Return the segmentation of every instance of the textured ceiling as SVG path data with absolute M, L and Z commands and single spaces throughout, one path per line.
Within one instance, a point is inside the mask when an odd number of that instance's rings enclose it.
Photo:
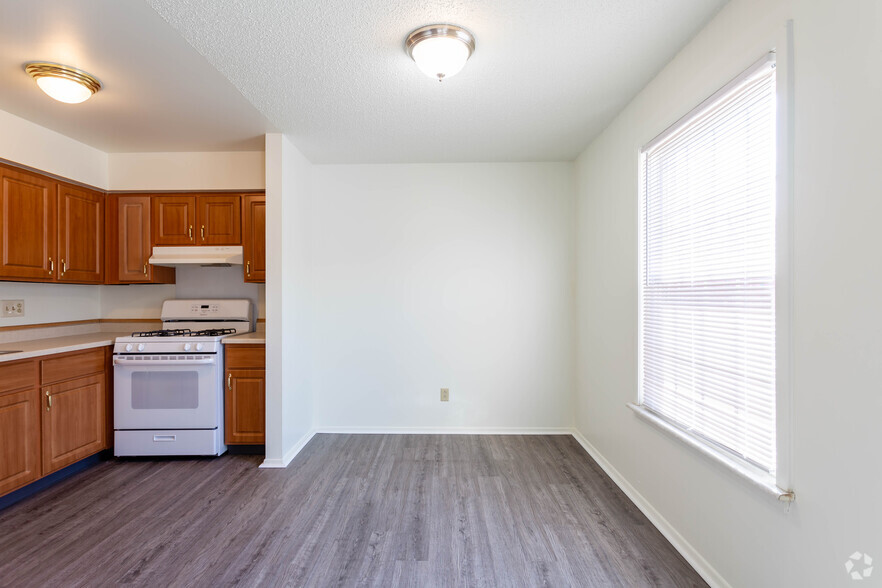
M 316 163 L 569 160 L 577 156 L 597 133 L 718 10 L 727 0 L 370 0 L 146 0 L 279 129 L 288 134 L 309 159 Z M 402 49 L 408 31 L 435 22 L 459 24 L 475 34 L 477 51 L 461 73 L 441 84 L 421 74 Z
M 0 0 L 0 108 L 107 152 L 172 151 L 263 150 L 263 133 L 275 128 L 238 90 L 142 0 Z M 23 63 L 36 60 L 59 62 L 79 67 L 97 76 L 106 87 L 87 102 L 77 105 L 61 104 L 45 96 L 23 71 Z

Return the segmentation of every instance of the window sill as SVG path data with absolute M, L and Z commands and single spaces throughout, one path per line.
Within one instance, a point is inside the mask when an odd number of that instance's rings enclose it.
M 626 405 L 641 419 L 655 426 L 674 438 L 687 445 L 729 470 L 746 479 L 754 486 L 775 497 L 781 502 L 792 502 L 796 499 L 794 492 L 789 490 L 783 490 L 776 485 L 774 477 L 737 460 L 708 444 L 699 438 L 685 431 L 666 421 L 640 405 L 630 403 Z

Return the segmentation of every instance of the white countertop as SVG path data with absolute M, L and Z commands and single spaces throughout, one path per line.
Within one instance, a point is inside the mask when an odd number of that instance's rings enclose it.
M 254 331 L 252 332 L 226 337 L 222 339 L 222 343 L 227 344 L 265 344 L 266 336 L 265 332 L 261 331 Z
M 95 332 L 89 333 L 57 337 L 4 343 L 0 344 L 0 351 L 15 350 L 20 352 L 0 355 L 0 363 L 41 356 L 113 345 L 116 337 L 129 335 L 129 332 Z

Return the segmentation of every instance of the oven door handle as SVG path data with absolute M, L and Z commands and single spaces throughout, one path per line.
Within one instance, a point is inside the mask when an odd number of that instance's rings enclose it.
M 181 366 L 204 365 L 216 364 L 216 358 L 198 359 L 168 360 L 132 360 L 113 358 L 113 365 L 126 366 L 159 366 L 166 367 Z

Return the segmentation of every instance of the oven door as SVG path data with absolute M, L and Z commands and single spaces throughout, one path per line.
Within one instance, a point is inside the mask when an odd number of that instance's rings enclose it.
M 195 358 L 153 359 L 148 356 L 114 356 L 114 430 L 146 429 L 213 429 L 219 426 L 220 371 L 217 356 L 199 356 Z

